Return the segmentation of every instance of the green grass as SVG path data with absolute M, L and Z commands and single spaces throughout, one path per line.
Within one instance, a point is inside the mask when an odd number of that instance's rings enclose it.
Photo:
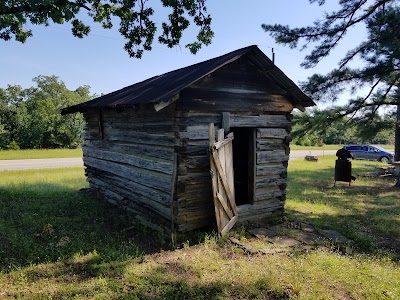
M 400 252 L 400 222 L 399 189 L 394 187 L 395 179 L 374 179 L 358 176 L 364 173 L 377 171 L 378 166 L 385 165 L 379 162 L 357 161 L 352 161 L 353 173 L 357 178 L 350 188 L 347 183 L 338 182 L 336 187 L 333 187 L 334 167 L 335 156 L 325 156 L 316 163 L 301 160 L 290 162 L 289 172 L 288 201 L 286 210 L 290 217 L 311 220 L 319 227 L 336 229 L 351 238 L 357 241 L 359 247 L 363 247 L 367 250 L 371 250 L 377 245 L 398 241 L 394 245 Z
M 8 160 L 29 159 L 33 159 L 56 158 L 63 158 L 82 157 L 82 148 L 76 149 L 45 149 L 23 150 L 0 150 L 0 160 Z
M 366 299 L 400 299 L 400 277 L 399 250 L 389 250 L 400 238 L 399 190 L 392 187 L 394 181 L 359 177 L 350 188 L 346 183 L 338 183 L 338 187 L 333 187 L 333 176 L 334 156 L 325 156 L 317 162 L 298 160 L 289 163 L 289 178 L 286 209 L 288 217 L 312 221 L 320 229 L 327 228 L 337 230 L 356 241 L 354 247 L 345 253 L 339 251 L 334 245 L 310 251 L 295 250 L 291 252 L 271 255 L 248 255 L 241 249 L 223 240 L 219 241 L 212 233 L 200 233 L 197 239 L 199 244 L 183 243 L 182 248 L 172 251 L 161 250 L 167 242 L 153 232 L 134 225 L 131 214 L 102 202 L 87 193 L 77 192 L 81 187 L 87 187 L 82 168 L 34 171 L 9 171 L 0 173 L 0 299 Z M 353 161 L 353 174 L 359 174 L 375 170 L 380 164 L 376 162 Z M 245 241 L 253 241 L 240 227 L 234 234 L 239 235 Z M 255 242 L 263 248 L 272 247 L 267 241 L 260 239 Z

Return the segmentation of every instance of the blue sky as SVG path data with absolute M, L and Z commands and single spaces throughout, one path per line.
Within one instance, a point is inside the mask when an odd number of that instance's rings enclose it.
M 306 52 L 301 52 L 275 43 L 273 39 L 262 30 L 261 23 L 279 23 L 294 26 L 309 25 L 321 15 L 322 11 L 332 9 L 332 6 L 309 5 L 308 0 L 254 0 L 250 1 L 208 0 L 208 9 L 213 18 L 213 29 L 216 35 L 211 45 L 200 50 L 197 55 L 193 55 L 183 46 L 188 42 L 192 41 L 196 34 L 191 27 L 184 35 L 182 46 L 171 49 L 155 43 L 152 52 L 146 52 L 141 60 L 130 58 L 123 49 L 124 41 L 116 30 L 106 30 L 93 24 L 90 36 L 80 39 L 73 37 L 69 30 L 69 24 L 32 27 L 34 36 L 28 39 L 25 44 L 0 41 L 0 87 L 5 87 L 9 84 L 27 87 L 32 86 L 32 78 L 39 75 L 55 75 L 65 82 L 69 89 L 74 89 L 81 85 L 90 85 L 92 93 L 108 93 L 156 75 L 212 58 L 249 45 L 257 45 L 267 56 L 271 57 L 271 51 L 274 47 L 276 65 L 280 68 L 295 82 L 303 81 L 314 72 L 323 73 L 335 66 L 336 58 L 340 58 L 349 46 L 354 46 L 354 41 L 360 37 L 360 32 L 352 32 L 333 55 L 311 70 L 305 70 L 299 66 Z M 161 20 L 163 11 L 156 5 L 157 19 Z M 149 3 L 158 5 L 158 1 L 149 1 Z

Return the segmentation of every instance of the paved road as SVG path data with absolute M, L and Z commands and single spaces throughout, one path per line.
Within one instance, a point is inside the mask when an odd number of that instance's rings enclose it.
M 82 166 L 83 164 L 82 158 L 51 158 L 49 159 L 36 159 L 14 160 L 0 160 L 0 170 L 16 170 L 37 169 L 47 169 L 58 168 L 75 167 Z
M 322 157 L 322 156 L 327 155 L 335 155 L 337 150 L 292 150 L 290 153 L 290 159 L 296 159 L 303 158 L 307 155 L 314 155 Z
M 14 160 L 0 160 L 0 170 L 15 170 L 38 169 L 64 168 L 71 167 L 78 167 L 83 165 L 82 158 L 53 158 L 49 159 L 36 159 Z M 293 150 L 290 154 L 290 159 L 296 159 L 303 158 L 307 155 L 316 155 L 320 156 L 327 155 L 335 155 L 336 150 Z

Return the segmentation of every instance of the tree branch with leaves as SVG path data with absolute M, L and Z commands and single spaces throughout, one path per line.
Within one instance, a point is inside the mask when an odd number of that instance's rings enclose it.
M 90 26 L 86 24 L 80 18 L 83 13 L 87 14 L 95 23 L 99 23 L 105 29 L 111 29 L 119 19 L 119 31 L 126 41 L 124 48 L 131 57 L 141 58 L 144 52 L 152 50 L 156 32 L 158 28 L 154 20 L 154 9 L 148 5 L 148 0 L 74 0 L 44 0 L 40 1 L 34 0 L 2 0 L 0 4 L 0 39 L 7 41 L 14 39 L 25 44 L 27 39 L 33 35 L 32 30 L 28 29 L 29 24 L 49 26 L 51 21 L 56 24 L 71 23 L 72 27 L 72 35 L 81 38 L 90 34 Z M 172 10 L 168 17 L 161 25 L 162 32 L 158 38 L 159 43 L 166 45 L 170 48 L 179 45 L 184 31 L 193 23 L 199 30 L 195 40 L 185 46 L 195 55 L 203 45 L 210 45 L 214 34 L 211 28 L 211 16 L 207 13 L 206 0 L 160 0 L 163 6 Z

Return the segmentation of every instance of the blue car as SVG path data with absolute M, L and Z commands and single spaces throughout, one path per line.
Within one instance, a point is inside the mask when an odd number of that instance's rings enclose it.
M 372 145 L 346 145 L 342 148 L 349 150 L 351 153 L 354 159 L 375 160 L 388 163 L 388 162 L 392 162 L 394 157 L 393 153 L 390 152 L 378 146 Z

